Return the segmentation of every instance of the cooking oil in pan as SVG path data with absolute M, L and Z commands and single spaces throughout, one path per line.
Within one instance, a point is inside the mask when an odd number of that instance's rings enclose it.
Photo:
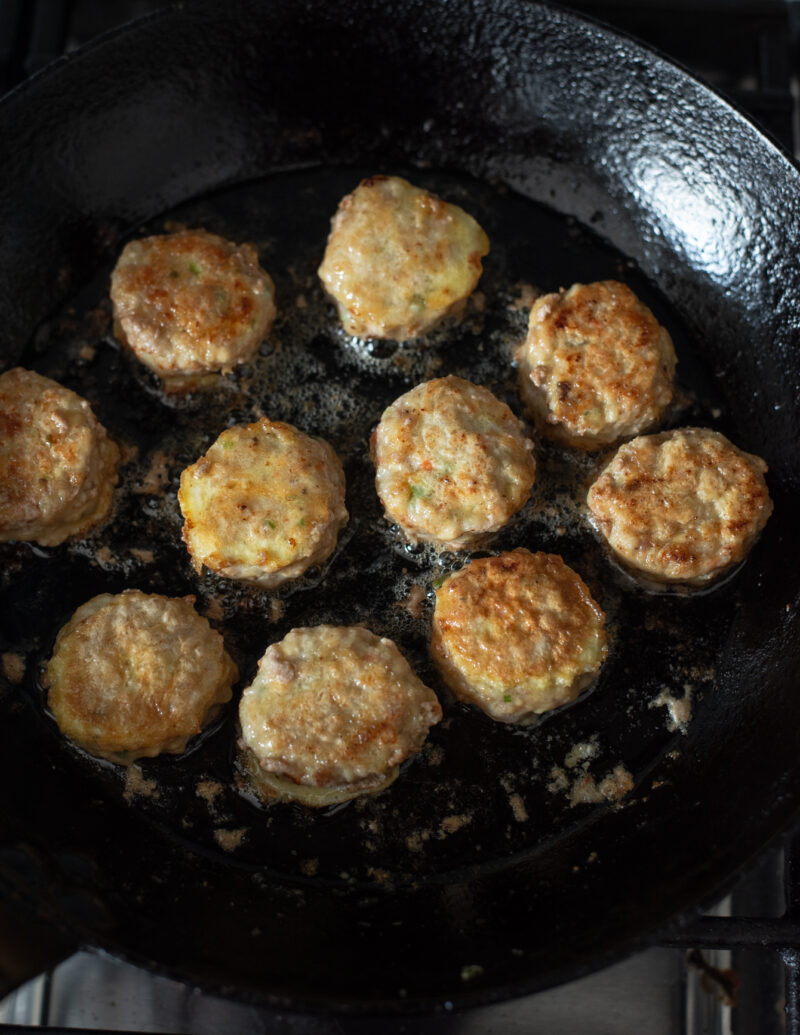
M 507 727 L 452 699 L 431 663 L 427 645 L 435 585 L 471 555 L 409 545 L 382 515 L 368 449 L 370 435 L 387 405 L 421 380 L 454 373 L 486 386 L 521 416 L 512 354 L 525 334 L 529 304 L 537 295 L 574 282 L 623 277 L 668 326 L 681 358 L 692 355 L 691 343 L 673 312 L 626 260 L 589 231 L 517 195 L 462 177 L 420 170 L 404 175 L 469 210 L 487 231 L 492 245 L 480 283 L 459 322 L 446 323 L 417 342 L 364 341 L 346 336 L 316 277 L 331 219 L 340 198 L 371 170 L 336 168 L 289 173 L 236 187 L 187 203 L 131 236 L 187 226 L 254 243 L 277 288 L 278 319 L 256 359 L 202 394 L 166 397 L 149 374 L 122 353 L 110 334 L 109 263 L 61 314 L 43 326 L 23 362 L 87 397 L 125 457 L 111 519 L 84 539 L 47 551 L 21 544 L 0 544 L 3 601 L 14 601 L 15 619 L 3 633 L 2 650 L 22 652 L 32 672 L 47 657 L 57 631 L 79 604 L 97 593 L 133 587 L 169 595 L 189 595 L 222 633 L 247 685 L 265 648 L 298 625 L 360 623 L 396 641 L 418 674 L 441 698 L 445 717 L 388 791 L 319 812 L 290 804 L 262 808 L 236 770 L 236 694 L 225 715 L 182 756 L 143 760 L 127 771 L 89 758 L 61 739 L 33 680 L 27 691 L 41 715 L 42 736 L 63 765 L 87 767 L 102 793 L 205 850 L 225 853 L 231 862 L 301 879 L 388 882 L 423 879 L 495 862 L 514 853 L 531 852 L 598 808 L 622 807 L 635 799 L 635 786 L 659 768 L 683 736 L 652 704 L 661 693 L 680 699 L 690 673 L 695 703 L 713 677 L 716 624 L 702 600 L 681 601 L 647 594 L 614 571 L 585 521 L 584 493 L 600 459 L 536 441 L 537 479 L 529 502 L 485 550 L 492 553 L 521 546 L 559 553 L 580 573 L 609 617 L 611 654 L 594 693 L 535 728 Z M 321 566 L 271 593 L 193 570 L 183 544 L 176 496 L 181 470 L 200 456 L 224 428 L 262 416 L 285 421 L 331 442 L 345 465 L 349 522 L 333 555 Z M 713 398 L 699 363 L 691 360 L 693 398 Z M 709 424 L 708 408 L 688 401 L 691 420 Z

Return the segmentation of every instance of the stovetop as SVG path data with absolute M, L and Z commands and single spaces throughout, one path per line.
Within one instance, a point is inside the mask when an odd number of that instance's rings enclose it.
M 651 948 L 599 973 L 536 996 L 456 1014 L 414 1019 L 326 1018 L 266 1011 L 224 1001 L 101 955 L 80 952 L 0 1002 L 0 1032 L 16 1032 L 49 1025 L 51 1031 L 106 1030 L 198 1034 L 263 1032 L 278 1035 L 358 1035 L 375 1032 L 450 1035 L 549 1033 L 557 1030 L 565 1035 L 639 1035 L 723 1035 L 800 1035 L 800 839 L 773 848 L 734 892 L 686 930 L 680 941 Z M 575 0 L 564 5 L 624 30 L 673 57 L 739 104 L 785 149 L 800 156 L 798 97 L 800 0 Z M 0 0 L 0 93 L 56 57 L 133 18 L 165 5 L 151 0 Z
M 185 1035 L 364 1035 L 552 1035 L 715 1035 L 799 1035 L 797 1006 L 798 942 L 796 875 L 789 875 L 787 894 L 784 890 L 784 869 L 800 848 L 789 843 L 786 850 L 774 848 L 735 890 L 673 944 L 654 947 L 595 974 L 537 995 L 457 1013 L 418 1018 L 326 1017 L 270 1011 L 228 1002 L 99 954 L 80 952 L 48 973 L 37 978 L 0 1003 L 0 1031 L 20 1033 L 35 1025 L 72 1035 L 79 1031 L 155 1032 Z

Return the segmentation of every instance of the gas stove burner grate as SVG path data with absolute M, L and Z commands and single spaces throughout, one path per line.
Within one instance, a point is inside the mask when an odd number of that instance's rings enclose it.
M 788 1035 L 800 1035 L 800 833 L 785 837 L 782 855 L 782 884 L 784 907 L 780 915 L 774 916 L 759 915 L 757 909 L 753 915 L 703 916 L 677 934 L 665 939 L 663 944 L 686 948 L 688 962 L 701 970 L 709 981 L 717 985 L 719 993 L 735 1002 L 744 977 L 736 969 L 722 971 L 708 962 L 703 954 L 704 950 L 738 950 L 771 957 L 770 964 L 783 972 L 785 999 L 784 1025 L 779 1030 Z M 746 1032 L 765 1032 L 773 1030 L 765 1019 L 754 1018 L 755 1027 L 740 1026 L 736 1030 Z

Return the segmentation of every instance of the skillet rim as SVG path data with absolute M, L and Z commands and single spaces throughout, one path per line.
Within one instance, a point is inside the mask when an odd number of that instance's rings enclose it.
M 755 123 L 750 116 L 722 92 L 688 71 L 678 62 L 666 56 L 656 48 L 641 42 L 623 31 L 612 27 L 592 17 L 549 2 L 539 2 L 525 6 L 554 11 L 560 16 L 572 21 L 593 25 L 604 34 L 609 34 L 675 69 L 746 123 L 758 136 L 764 146 L 779 154 L 796 173 L 800 172 L 797 160 Z M 112 42 L 117 36 L 128 35 L 137 27 L 184 10 L 182 4 L 172 4 L 102 35 L 74 53 L 59 59 L 22 84 L 0 101 L 3 107 L 19 98 L 24 98 L 28 87 L 43 77 L 57 73 L 62 66 Z M 513 984 L 507 988 L 464 992 L 458 999 L 458 1005 L 475 1005 L 531 993 L 530 984 L 523 987 Z M 658 938 L 659 931 L 651 931 L 643 935 L 638 945 L 632 945 L 627 939 L 624 947 L 610 952 L 599 964 L 589 963 L 577 974 L 590 972 L 611 963 L 639 947 L 651 944 Z M 769 835 L 767 842 L 754 852 L 743 866 L 752 865 L 769 844 L 775 843 L 797 819 L 797 815 L 788 819 L 782 829 Z M 680 916 L 669 921 L 664 930 L 685 926 L 683 910 Z M 742 878 L 742 873 L 734 873 L 726 879 L 733 886 Z M 702 908 L 702 901 L 691 908 L 693 919 Z M 375 1008 L 372 1004 L 360 1004 L 368 1014 Z M 346 1012 L 362 1012 L 360 1008 L 353 1010 L 352 1005 L 345 1008 Z M 404 1013 L 413 1001 L 409 1000 L 400 1009 Z M 548 987 L 553 982 L 548 979 L 547 984 L 537 984 L 536 988 Z M 707 902 L 713 901 L 719 895 L 716 889 Z M 241 1002 L 243 995 L 238 990 L 235 995 Z M 258 996 L 254 1001 L 263 1002 L 264 996 Z M 219 986 L 220 993 L 227 994 L 223 986 Z M 115 955 L 126 958 L 124 954 L 115 951 Z M 427 1011 L 429 1005 L 420 1007 Z M 163 973 L 173 973 L 170 969 Z

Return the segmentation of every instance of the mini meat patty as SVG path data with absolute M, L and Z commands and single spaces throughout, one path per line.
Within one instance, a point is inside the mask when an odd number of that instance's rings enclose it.
M 101 594 L 82 605 L 60 631 L 45 676 L 49 706 L 63 734 L 92 755 L 126 765 L 138 758 L 185 751 L 189 739 L 201 731 L 231 697 L 232 687 L 239 673 L 226 651 L 221 636 L 193 609 L 193 598 L 170 598 L 129 590 L 117 595 Z
M 215 376 L 251 359 L 270 329 L 276 314 L 272 279 L 259 265 L 256 251 L 250 244 L 236 245 L 202 229 L 154 236 L 127 243 L 111 276 L 111 298 L 114 305 L 115 335 L 144 364 L 160 377 L 167 392 L 189 391 L 214 381 Z
M 477 284 L 482 271 L 481 259 L 489 252 L 489 239 L 474 219 L 463 210 L 397 177 L 374 175 L 365 180 L 339 203 L 319 274 L 326 291 L 335 300 L 345 332 L 355 336 L 400 339 L 410 339 L 425 333 L 446 317 L 457 314 Z
M 656 424 L 672 397 L 676 357 L 670 335 L 627 286 L 612 280 L 584 285 L 578 283 L 565 292 L 543 295 L 532 305 L 527 338 L 517 353 L 521 395 L 542 433 L 561 444 L 585 450 L 596 450 L 637 434 Z
M 436 592 L 431 645 L 433 658 L 445 681 L 459 699 L 479 707 L 496 721 L 530 725 L 542 714 L 576 699 L 596 678 L 607 654 L 605 616 L 581 578 L 556 555 L 518 549 L 489 558 L 474 560 L 448 578 Z
M 50 379 L 20 367 L 0 375 L 0 541 L 14 540 L 33 541 L 45 546 L 56 546 L 68 538 L 81 535 L 105 519 L 110 509 L 119 464 L 119 450 L 93 414 L 88 402 Z
M 260 662 L 255 681 L 244 691 L 240 705 L 241 742 L 245 765 L 256 792 L 265 800 L 295 800 L 307 805 L 324 806 L 382 790 L 395 780 L 400 763 L 420 750 L 430 728 L 443 717 L 436 695 L 418 679 L 394 643 L 361 627 L 322 626 L 293 629 L 283 640 L 269 647 Z
M 182 472 L 178 500 L 184 517 L 183 536 L 198 573 L 204 566 L 227 578 L 250 582 L 269 589 L 298 576 L 313 565 L 322 563 L 334 550 L 339 532 L 349 518 L 345 506 L 345 478 L 341 463 L 329 443 L 307 435 L 288 424 L 262 418 L 254 423 L 232 427 L 221 434 L 202 458 Z
M 591 520 L 619 561 L 657 581 L 669 583 L 704 584 L 739 563 L 751 548 L 773 509 L 764 477 L 767 467 L 760 458 L 743 452 L 717 432 L 702 428 L 686 428 L 640 437 L 620 447 L 587 493 Z
M 398 524 L 409 541 L 426 541 L 454 551 L 471 547 L 502 527 L 526 501 L 534 481 L 535 467 L 531 442 L 524 436 L 522 423 L 489 390 L 452 375 L 420 384 L 396 400 L 384 413 L 370 444 L 376 471 L 376 489 L 389 519 Z

